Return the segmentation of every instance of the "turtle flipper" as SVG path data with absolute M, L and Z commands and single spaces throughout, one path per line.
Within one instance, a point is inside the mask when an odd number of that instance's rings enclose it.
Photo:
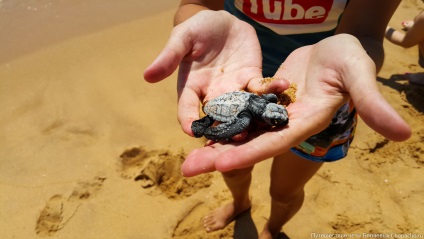
M 207 116 L 204 117 L 198 120 L 192 122 L 192 127 L 191 125 L 192 133 L 193 131 L 195 137 L 198 138 L 203 136 L 206 129 L 210 127 L 214 122 L 214 121 L 211 117 Z
M 251 121 L 252 117 L 250 113 L 246 112 L 241 112 L 236 119 L 231 122 L 226 123 L 222 123 L 214 127 L 210 127 L 205 129 L 204 134 L 205 137 L 212 140 L 217 141 L 225 141 L 230 139 L 234 136 L 240 133 L 248 127 Z
M 276 95 L 272 93 L 268 94 L 263 94 L 261 97 L 266 100 L 272 103 L 277 103 L 278 101 L 278 99 Z

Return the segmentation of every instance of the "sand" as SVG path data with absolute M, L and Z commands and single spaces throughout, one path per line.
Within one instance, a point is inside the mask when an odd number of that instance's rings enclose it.
M 67 0 L 0 0 L 0 238 L 111 238 L 232 238 L 233 233 L 240 238 L 252 238 L 256 231 L 262 229 L 270 210 L 268 190 L 270 159 L 255 166 L 251 192 L 253 204 L 252 210 L 224 230 L 209 234 L 202 229 L 201 218 L 208 212 L 231 198 L 218 172 L 187 179 L 180 176 L 179 167 L 186 153 L 203 144 L 202 140 L 190 138 L 182 132 L 176 118 L 176 74 L 158 84 L 147 84 L 142 77 L 143 71 L 159 52 L 166 41 L 172 26 L 172 20 L 177 1 L 128 0 L 124 1 L 100 0 L 71 1 Z M 417 63 L 418 51 L 416 47 L 404 49 L 385 42 L 386 61 L 377 81 L 383 94 L 413 128 L 413 136 L 408 141 L 401 143 L 390 142 L 373 131 L 360 121 L 355 140 L 347 158 L 341 161 L 325 165 L 307 185 L 304 207 L 283 229 L 290 238 L 312 238 L 320 233 L 360 234 L 365 237 L 369 233 L 411 233 L 424 235 L 424 89 L 410 85 L 405 78 L 404 72 L 423 72 Z M 417 12 L 424 7 L 420 0 L 404 0 L 389 24 L 398 29 L 402 20 L 414 17 Z

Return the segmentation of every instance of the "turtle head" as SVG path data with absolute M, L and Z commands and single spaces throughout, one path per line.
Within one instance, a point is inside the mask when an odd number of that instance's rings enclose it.
M 289 121 L 288 114 L 287 110 L 284 107 L 284 106 L 273 103 L 270 103 L 266 105 L 265 110 L 261 116 L 262 118 L 268 125 L 273 126 L 283 126 L 287 125 Z

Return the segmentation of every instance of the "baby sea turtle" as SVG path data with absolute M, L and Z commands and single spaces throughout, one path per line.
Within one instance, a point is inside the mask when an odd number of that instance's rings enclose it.
M 288 114 L 284 106 L 277 104 L 277 96 L 274 94 L 264 94 L 260 96 L 252 93 L 241 91 L 234 91 L 222 95 L 209 101 L 204 105 L 203 110 L 206 116 L 193 122 L 191 128 L 196 138 L 204 136 L 209 139 L 216 141 L 225 141 L 238 134 L 247 128 L 253 119 L 261 120 L 272 126 L 283 126 L 288 124 Z M 215 121 L 222 122 L 218 125 L 213 127 Z

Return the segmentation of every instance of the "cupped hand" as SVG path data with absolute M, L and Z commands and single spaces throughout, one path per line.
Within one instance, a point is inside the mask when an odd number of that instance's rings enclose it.
M 296 102 L 291 104 L 287 108 L 289 115 L 289 123 L 286 127 L 265 132 L 258 132 L 251 134 L 247 142 L 218 143 L 192 151 L 187 157 L 182 167 L 182 173 L 186 176 L 192 176 L 202 173 L 216 170 L 227 171 L 251 166 L 263 160 L 280 154 L 299 144 L 311 136 L 318 133 L 327 127 L 338 108 L 352 98 L 357 111 L 367 125 L 390 140 L 401 141 L 410 137 L 411 131 L 409 127 L 405 122 L 380 94 L 376 81 L 376 72 L 374 63 L 363 48 L 358 40 L 352 36 L 343 34 L 328 38 L 314 45 L 303 47 L 293 52 L 280 67 L 275 76 L 297 84 Z
M 261 49 L 255 31 L 250 25 L 223 11 L 205 11 L 200 12 L 174 28 L 166 45 L 154 62 L 145 70 L 144 77 L 149 82 L 157 82 L 169 76 L 179 67 L 177 88 L 178 92 L 178 118 L 184 132 L 192 136 L 191 123 L 199 118 L 200 103 L 230 91 L 241 90 L 257 91 L 261 88 L 260 81 L 262 77 L 262 64 Z M 288 87 L 288 82 L 281 80 L 267 86 L 270 91 L 281 91 Z

